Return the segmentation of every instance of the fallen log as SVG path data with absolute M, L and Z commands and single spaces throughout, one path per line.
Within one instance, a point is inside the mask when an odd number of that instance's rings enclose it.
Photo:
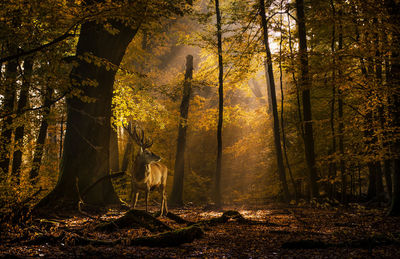
M 157 219 L 147 212 L 145 211 L 132 209 L 128 211 L 121 217 L 115 220 L 108 222 L 98 224 L 95 228 L 96 231 L 104 231 L 108 232 L 123 228 L 145 228 L 152 232 L 162 232 L 172 230 L 169 226 Z
M 78 235 L 74 235 L 69 238 L 69 242 L 71 242 L 76 246 L 83 246 L 87 245 L 100 246 L 113 246 L 119 244 L 134 246 L 164 247 L 177 246 L 184 243 L 188 243 L 192 242 L 196 239 L 201 238 L 204 234 L 203 230 L 197 226 L 192 226 L 184 228 L 176 230 L 168 231 L 152 236 L 129 239 L 101 240 L 83 237 Z M 41 235 L 32 240 L 25 243 L 25 244 L 30 245 L 37 245 L 45 243 L 53 243 L 60 242 L 65 235 L 56 236 L 46 235 Z
M 198 226 L 194 225 L 184 228 L 180 229 L 162 233 L 154 236 L 147 237 L 143 237 L 132 239 L 130 243 L 132 245 L 148 246 L 155 247 L 159 247 L 176 246 L 184 243 L 188 243 L 192 242 L 196 239 L 201 238 L 204 234 L 203 230 Z

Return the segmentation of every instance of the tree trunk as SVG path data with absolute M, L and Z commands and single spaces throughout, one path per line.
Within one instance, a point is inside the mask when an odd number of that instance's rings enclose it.
M 264 45 L 266 53 L 267 67 L 267 72 L 268 76 L 266 77 L 271 99 L 271 105 L 273 117 L 273 124 L 274 140 L 275 148 L 278 170 L 279 178 L 281 183 L 281 187 L 283 192 L 284 199 L 287 203 L 290 199 L 283 159 L 280 133 L 279 118 L 277 109 L 277 105 L 275 84 L 272 65 L 272 57 L 269 45 L 268 38 L 268 33 L 266 16 L 265 11 L 265 5 L 264 0 L 260 0 L 260 13 L 264 39 Z
M 36 142 L 33 161 L 32 166 L 32 168 L 30 172 L 29 177 L 34 184 L 37 180 L 36 178 L 38 177 L 40 168 L 42 161 L 44 150 L 45 143 L 47 135 L 48 123 L 48 117 L 50 113 L 51 109 L 51 100 L 53 93 L 54 89 L 49 87 L 46 89 L 46 93 L 44 101 L 44 107 L 41 124 Z
M 332 28 L 332 32 L 331 49 L 333 57 L 333 62 L 332 60 L 333 65 L 332 78 L 332 98 L 331 102 L 330 121 L 331 132 L 332 144 L 332 148 L 330 152 L 335 158 L 336 154 L 336 145 L 335 122 L 335 113 L 336 91 L 336 54 L 335 47 L 336 41 L 335 37 L 336 29 L 336 22 L 335 24 L 336 16 L 336 11 L 335 6 L 333 0 L 331 0 L 330 3 L 332 10 L 332 14 L 334 22 Z M 329 179 L 332 180 L 336 179 L 337 167 L 336 162 L 332 161 L 329 166 Z M 336 191 L 335 182 L 330 184 L 330 197 L 333 199 Z
M 112 128 L 111 127 L 110 134 L 110 166 L 111 172 L 118 172 L 120 168 L 119 165 L 119 157 L 118 140 L 118 136 L 117 131 Z
M 390 86 L 391 90 L 391 103 L 390 112 L 392 117 L 393 127 L 400 128 L 400 96 L 399 92 L 400 80 L 400 34 L 395 30 L 392 35 L 392 49 L 391 78 Z M 396 216 L 400 216 L 400 145 L 399 133 L 398 130 L 396 138 L 393 142 L 392 154 L 394 155 L 393 162 L 394 167 L 393 178 L 393 190 L 392 201 L 389 213 L 389 215 Z M 400 4 L 398 1 L 390 0 L 385 0 L 384 2 L 388 13 L 390 17 L 390 21 L 394 27 L 390 28 L 400 28 Z
M 115 21 L 108 22 L 120 32 L 112 35 L 104 28 L 104 24 L 95 22 L 87 22 L 82 25 L 76 53 L 77 66 L 73 68 L 70 76 L 73 89 L 79 89 L 84 97 L 94 98 L 95 102 L 86 102 L 76 96 L 70 96 L 67 100 L 67 129 L 64 144 L 63 158 L 61 163 L 59 180 L 54 190 L 40 202 L 39 207 L 74 203 L 78 201 L 78 191 L 75 183 L 78 178 L 78 189 L 83 190 L 94 182 L 110 173 L 109 154 L 111 105 L 114 81 L 116 73 L 128 45 L 138 30 Z M 97 185 L 88 192 L 85 198 L 86 203 L 98 205 L 117 204 L 119 200 L 114 190 L 110 179 L 106 178 L 102 183 Z M 94 57 L 106 60 L 115 66 L 110 69 L 108 65 L 103 64 L 96 66 L 95 62 L 86 62 L 82 57 L 90 52 Z M 84 85 L 86 80 L 94 80 L 98 82 L 96 87 Z
M 16 84 L 17 70 L 18 64 L 17 60 L 10 60 L 5 66 L 5 83 L 3 96 L 4 96 L 3 102 L 2 113 L 4 115 L 8 115 L 3 119 L 1 127 L 0 146 L 0 182 L 4 181 L 8 176 L 9 169 L 10 163 L 10 157 L 12 138 L 12 130 L 13 116 L 9 115 L 14 111 L 14 104 L 16 96 Z M 13 54 L 13 52 L 10 53 Z
M 314 141 L 313 133 L 312 118 L 311 101 L 310 92 L 311 84 L 308 65 L 307 42 L 305 22 L 304 5 L 304 0 L 296 0 L 297 22 L 298 26 L 299 42 L 300 70 L 300 75 L 299 84 L 302 90 L 303 111 L 304 127 L 304 137 L 305 155 L 307 163 L 309 174 L 309 180 L 311 191 L 312 197 L 318 197 L 319 195 L 318 186 L 317 181 L 318 179 L 315 162 Z
M 347 179 L 345 163 L 343 159 L 344 157 L 344 137 L 343 108 L 343 97 L 341 88 L 339 85 L 337 97 L 338 101 L 338 121 L 339 119 L 338 127 L 339 149 L 340 154 L 339 167 L 340 165 L 341 181 L 342 181 L 341 190 L 342 197 L 341 198 L 342 202 L 346 202 L 347 193 Z M 339 28 L 338 49 L 340 53 L 343 46 L 343 28 L 341 18 L 342 20 L 342 10 L 338 10 L 339 18 Z M 338 74 L 340 79 L 344 78 L 343 77 L 343 72 L 341 68 L 342 58 L 341 54 L 339 54 L 339 64 Z
M 180 120 L 178 132 L 177 148 L 174 171 L 174 179 L 172 191 L 169 204 L 173 206 L 179 206 L 183 205 L 183 201 L 182 194 L 183 196 L 184 172 L 184 161 L 186 142 L 187 120 L 188 119 L 189 105 L 191 94 L 191 83 L 193 71 L 193 56 L 189 55 L 186 58 L 186 67 L 185 80 L 183 90 L 182 100 L 180 108 Z
M 214 182 L 213 195 L 214 201 L 217 207 L 219 207 L 222 205 L 221 196 L 221 190 L 220 186 L 222 166 L 222 138 L 223 116 L 223 103 L 224 99 L 223 92 L 223 68 L 222 45 L 222 41 L 221 20 L 221 16 L 219 6 L 219 0 L 215 0 L 216 19 L 217 35 L 218 55 L 219 77 L 219 89 L 218 87 L 219 101 L 217 135 L 217 146 L 218 144 L 217 153 L 217 159 L 216 164 L 217 162 L 216 170 L 214 178 Z
M 133 143 L 132 139 L 128 134 L 127 142 L 125 148 L 123 157 L 122 162 L 121 169 L 122 171 L 126 171 L 128 169 L 129 163 L 129 162 L 133 156 L 134 152 L 133 151 Z M 130 121 L 128 125 L 128 130 L 130 131 L 132 127 Z
M 33 59 L 32 57 L 27 57 L 24 62 L 23 81 L 17 108 L 17 116 L 23 116 L 23 109 L 25 109 L 28 103 L 28 99 L 31 77 L 32 77 Z M 24 123 L 22 121 L 21 125 L 16 128 L 15 135 L 15 141 L 13 158 L 12 169 L 12 175 L 16 177 L 18 184 L 20 180 L 20 173 L 22 161 L 23 138 L 25 133 Z

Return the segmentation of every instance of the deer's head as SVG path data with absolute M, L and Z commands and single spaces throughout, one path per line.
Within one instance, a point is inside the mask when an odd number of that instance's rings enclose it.
M 153 142 L 150 138 L 146 138 L 143 130 L 142 129 L 138 129 L 138 128 L 135 124 L 133 132 L 127 129 L 128 132 L 132 139 L 134 139 L 137 144 L 138 144 L 140 148 L 139 151 L 136 156 L 135 161 L 136 163 L 140 164 L 145 163 L 143 164 L 148 164 L 152 162 L 157 162 L 161 160 L 161 157 L 155 154 L 149 150 L 147 149 L 152 146 Z

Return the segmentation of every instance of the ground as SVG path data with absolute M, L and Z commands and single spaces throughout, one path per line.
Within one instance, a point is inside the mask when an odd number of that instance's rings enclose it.
M 111 210 L 101 216 L 87 217 L 78 213 L 72 214 L 68 218 L 54 217 L 48 220 L 33 218 L 28 225 L 9 225 L 1 229 L 0 257 L 25 257 L 29 256 L 42 257 L 75 257 L 150 258 L 195 258 L 202 257 L 221 258 L 225 257 L 240 258 L 278 258 L 285 257 L 308 258 L 312 257 L 323 258 L 358 258 L 379 257 L 394 258 L 400 255 L 399 235 L 400 227 L 399 218 L 387 217 L 381 209 L 370 209 L 360 206 L 318 208 L 310 206 L 294 207 L 272 204 L 252 206 L 229 206 L 223 210 L 236 210 L 248 221 L 230 220 L 224 223 L 207 224 L 204 220 L 222 216 L 222 211 L 206 210 L 201 207 L 187 207 L 180 209 L 171 209 L 172 212 L 191 222 L 205 222 L 201 226 L 205 234 L 191 242 L 172 247 L 160 247 L 132 246 L 125 242 L 114 245 L 75 245 L 77 235 L 90 239 L 103 240 L 122 240 L 155 235 L 144 228 L 134 229 L 120 229 L 110 232 L 100 232 L 93 228 L 101 222 L 108 221 L 122 216 L 125 211 Z M 158 219 L 175 229 L 186 227 L 164 216 Z M 156 211 L 157 207 L 151 207 L 151 211 Z

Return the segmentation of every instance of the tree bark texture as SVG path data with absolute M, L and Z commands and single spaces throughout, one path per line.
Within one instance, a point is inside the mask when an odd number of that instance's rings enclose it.
M 298 27 L 299 43 L 300 69 L 300 73 L 299 84 L 302 90 L 303 115 L 304 125 L 304 135 L 305 155 L 309 173 L 309 180 L 311 191 L 312 197 L 318 197 L 319 195 L 318 186 L 317 181 L 318 179 L 315 162 L 314 142 L 313 131 L 312 118 L 311 99 L 310 95 L 311 81 L 309 74 L 308 60 L 307 47 L 307 41 L 305 21 L 304 4 L 304 0 L 296 0 L 297 22 Z
M 187 120 L 188 118 L 189 106 L 191 95 L 191 82 L 193 75 L 193 56 L 189 54 L 186 58 L 186 68 L 185 79 L 183 87 L 183 91 L 182 100 L 180 108 L 180 121 L 178 131 L 177 148 L 174 171 L 174 178 L 172 191 L 169 204 L 175 206 L 179 206 L 183 205 L 183 196 L 184 174 L 184 160 L 186 144 Z

